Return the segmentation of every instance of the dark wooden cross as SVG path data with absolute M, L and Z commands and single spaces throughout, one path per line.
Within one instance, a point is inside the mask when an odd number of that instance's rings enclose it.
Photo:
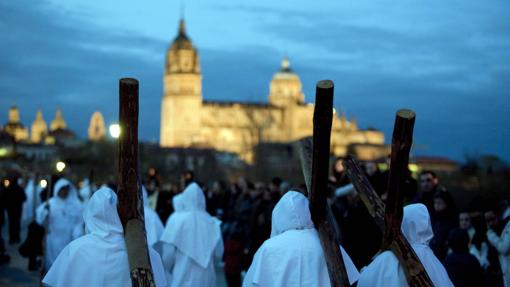
M 130 275 L 133 287 L 144 287 L 155 286 L 154 277 L 151 267 L 147 244 L 144 221 L 144 209 L 142 195 L 139 191 L 140 183 L 138 178 L 138 93 L 139 84 L 136 79 L 124 78 L 119 81 L 119 123 L 121 131 L 119 140 L 118 181 L 118 210 L 120 219 L 124 228 L 124 235 L 128 256 Z
M 347 174 L 358 192 L 363 202 L 377 225 L 383 233 L 383 239 L 382 250 L 390 250 L 395 254 L 404 270 L 408 284 L 412 287 L 430 286 L 434 286 L 415 252 L 401 231 L 401 224 L 403 216 L 403 193 L 402 189 L 408 167 L 409 155 L 412 143 L 413 130 L 415 119 L 415 114 L 412 110 L 402 109 L 397 112 L 395 124 L 393 132 L 392 141 L 390 169 L 387 203 L 386 206 L 377 194 L 366 177 L 359 164 L 353 157 L 349 156 L 344 162 Z
M 300 142 L 300 155 L 305 182 L 307 186 L 310 203 L 310 209 L 312 220 L 319 234 L 322 248 L 324 252 L 331 284 L 331 286 L 340 287 L 350 286 L 340 248 L 339 234 L 336 222 L 333 216 L 327 201 L 328 180 L 329 172 L 330 144 L 333 110 L 333 94 L 334 86 L 332 81 L 326 80 L 317 83 L 316 90 L 316 97 L 313 120 L 313 143 L 309 138 Z

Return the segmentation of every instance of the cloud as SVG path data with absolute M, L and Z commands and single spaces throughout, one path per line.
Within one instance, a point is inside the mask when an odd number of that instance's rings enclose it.
M 141 136 L 154 136 L 153 127 L 159 123 L 159 109 L 154 113 L 154 106 L 158 104 L 161 96 L 161 77 L 163 66 L 163 56 L 167 44 L 160 41 L 127 31 L 106 31 L 80 15 L 66 14 L 43 0 L 31 5 L 28 1 L 0 2 L 0 33 L 5 36 L 1 47 L 0 68 L 1 113 L 5 113 L 11 104 L 16 103 L 20 106 L 24 124 L 30 124 L 34 118 L 36 108 L 42 107 L 47 121 L 51 119 L 57 105 L 62 107 L 68 123 L 79 135 L 84 136 L 92 112 L 97 109 L 102 111 L 109 122 L 115 121 L 118 116 L 118 79 L 125 76 L 133 76 L 140 79 L 141 85 L 140 91 L 141 115 L 156 114 L 148 123 L 141 122 Z
M 197 43 L 201 42 L 199 34 L 210 34 L 225 29 L 225 35 L 207 35 L 206 45 L 198 46 L 202 66 L 204 99 L 212 100 L 267 101 L 269 82 L 284 55 L 289 54 L 293 68 L 301 77 L 307 101 L 313 101 L 316 81 L 327 78 L 334 80 L 336 85 L 335 107 L 357 118 L 360 127 L 376 126 L 390 136 L 395 112 L 399 107 L 410 107 L 418 113 L 415 132 L 416 152 L 452 156 L 459 159 L 465 150 L 492 152 L 508 157 L 510 132 L 506 126 L 509 121 L 510 36 L 507 32 L 510 27 L 509 4 L 465 1 L 457 2 L 432 1 L 426 5 L 417 0 L 396 4 L 366 2 L 289 6 L 289 2 L 261 2 L 240 5 L 208 2 L 201 13 L 209 13 L 220 20 L 225 15 L 236 15 L 232 23 L 221 23 L 205 32 L 197 22 L 190 36 Z M 127 26 L 114 29 L 101 25 L 90 11 L 64 9 L 47 1 L 14 1 L 0 1 L 0 32 L 3 36 L 0 52 L 0 113 L 5 115 L 9 106 L 15 102 L 20 106 L 24 124 L 33 122 L 36 109 L 42 106 L 46 121 L 51 120 L 57 104 L 61 106 L 70 127 L 84 138 L 92 111 L 98 109 L 103 112 L 108 123 L 118 118 L 118 79 L 125 76 L 137 77 L 140 81 L 140 138 L 157 141 L 159 136 L 160 110 L 164 56 L 171 39 L 156 38 Z M 236 29 L 236 21 L 248 21 L 241 26 L 251 31 Z

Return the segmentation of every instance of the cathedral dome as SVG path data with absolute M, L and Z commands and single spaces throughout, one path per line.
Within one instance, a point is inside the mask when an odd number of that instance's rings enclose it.
M 302 91 L 302 85 L 299 76 L 291 70 L 289 58 L 285 57 L 282 61 L 280 70 L 276 73 L 274 75 L 270 84 L 270 92 L 269 99 L 270 103 L 276 106 L 286 106 L 290 104 L 300 104 L 304 103 L 304 95 Z
M 182 18 L 179 23 L 178 35 L 176 36 L 169 49 L 167 54 L 167 58 L 165 70 L 166 74 L 177 73 L 200 73 L 200 66 L 198 57 L 198 53 L 196 49 L 193 45 L 190 39 L 186 33 L 185 23 Z
M 286 56 L 282 61 L 280 70 L 273 76 L 273 80 L 293 80 L 301 82 L 299 76 L 295 73 L 293 71 L 290 67 L 290 62 L 289 60 Z

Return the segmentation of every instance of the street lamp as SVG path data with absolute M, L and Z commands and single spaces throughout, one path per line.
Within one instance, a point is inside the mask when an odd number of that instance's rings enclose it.
M 111 124 L 109 127 L 109 132 L 112 138 L 116 139 L 119 138 L 121 131 L 119 124 Z
M 43 179 L 40 181 L 40 185 L 42 188 L 46 188 L 47 186 L 47 182 L 48 184 L 47 180 Z
M 56 168 L 59 173 L 63 171 L 65 169 L 66 165 L 64 162 L 60 161 L 56 163 Z

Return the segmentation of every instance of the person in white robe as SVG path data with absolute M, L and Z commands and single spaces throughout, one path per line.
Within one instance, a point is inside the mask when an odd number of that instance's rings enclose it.
M 47 227 L 44 255 L 45 268 L 49 269 L 63 248 L 69 243 L 83 234 L 82 205 L 77 196 L 76 190 L 71 183 L 66 178 L 61 178 L 56 183 L 53 190 L 53 195 L 47 202 L 41 204 L 36 211 L 36 220 L 38 224 Z
M 421 204 L 412 204 L 405 207 L 403 217 L 401 228 L 402 232 L 412 247 L 424 267 L 434 286 L 439 287 L 448 287 L 453 285 L 444 267 L 434 254 L 428 245 L 433 236 L 429 213 L 425 205 Z M 366 267 L 362 270 L 358 284 L 359 287 L 369 286 L 372 287 L 379 287 L 408 286 L 404 271 L 397 258 L 392 251 L 385 251 L 380 254 Z
M 162 236 L 164 230 L 164 226 L 161 220 L 156 212 L 149 206 L 148 195 L 146 188 L 142 186 L 143 197 L 144 207 L 144 217 L 147 240 L 148 245 L 154 248 L 156 244 Z
M 42 281 L 45 286 L 58 287 L 72 287 L 105 286 L 128 287 L 132 286 L 129 267 L 127 251 L 124 238 L 123 229 L 117 210 L 117 195 L 109 188 L 104 186 L 92 195 L 83 214 L 86 227 L 87 234 L 75 240 L 64 248 Z M 155 283 L 157 287 L 163 287 L 167 285 L 160 256 L 149 246 L 149 255 Z
M 180 196 L 175 201 L 177 211 L 173 213 L 168 220 L 163 234 L 160 240 L 162 242 L 163 254 L 162 258 L 165 268 L 171 275 L 169 286 L 173 287 L 200 286 L 202 287 L 215 286 L 216 282 L 215 269 L 216 263 L 223 257 L 223 242 L 220 227 L 221 222 L 215 218 L 211 217 L 206 211 L 205 198 L 202 189 L 195 183 L 190 183 Z
M 317 231 L 314 227 L 311 217 L 308 199 L 301 193 L 294 191 L 289 191 L 279 200 L 272 213 L 271 237 L 263 243 L 256 253 L 243 282 L 243 287 L 262 286 L 331 286 L 324 254 Z M 359 273 L 348 254 L 341 247 L 341 251 L 348 278 L 351 285 L 357 281 Z
M 79 190 L 79 196 L 82 201 L 84 205 L 85 208 L 86 206 L 86 205 L 93 193 L 94 189 L 94 187 L 90 184 L 90 180 L 87 178 L 85 178 L 82 182 L 81 186 Z

